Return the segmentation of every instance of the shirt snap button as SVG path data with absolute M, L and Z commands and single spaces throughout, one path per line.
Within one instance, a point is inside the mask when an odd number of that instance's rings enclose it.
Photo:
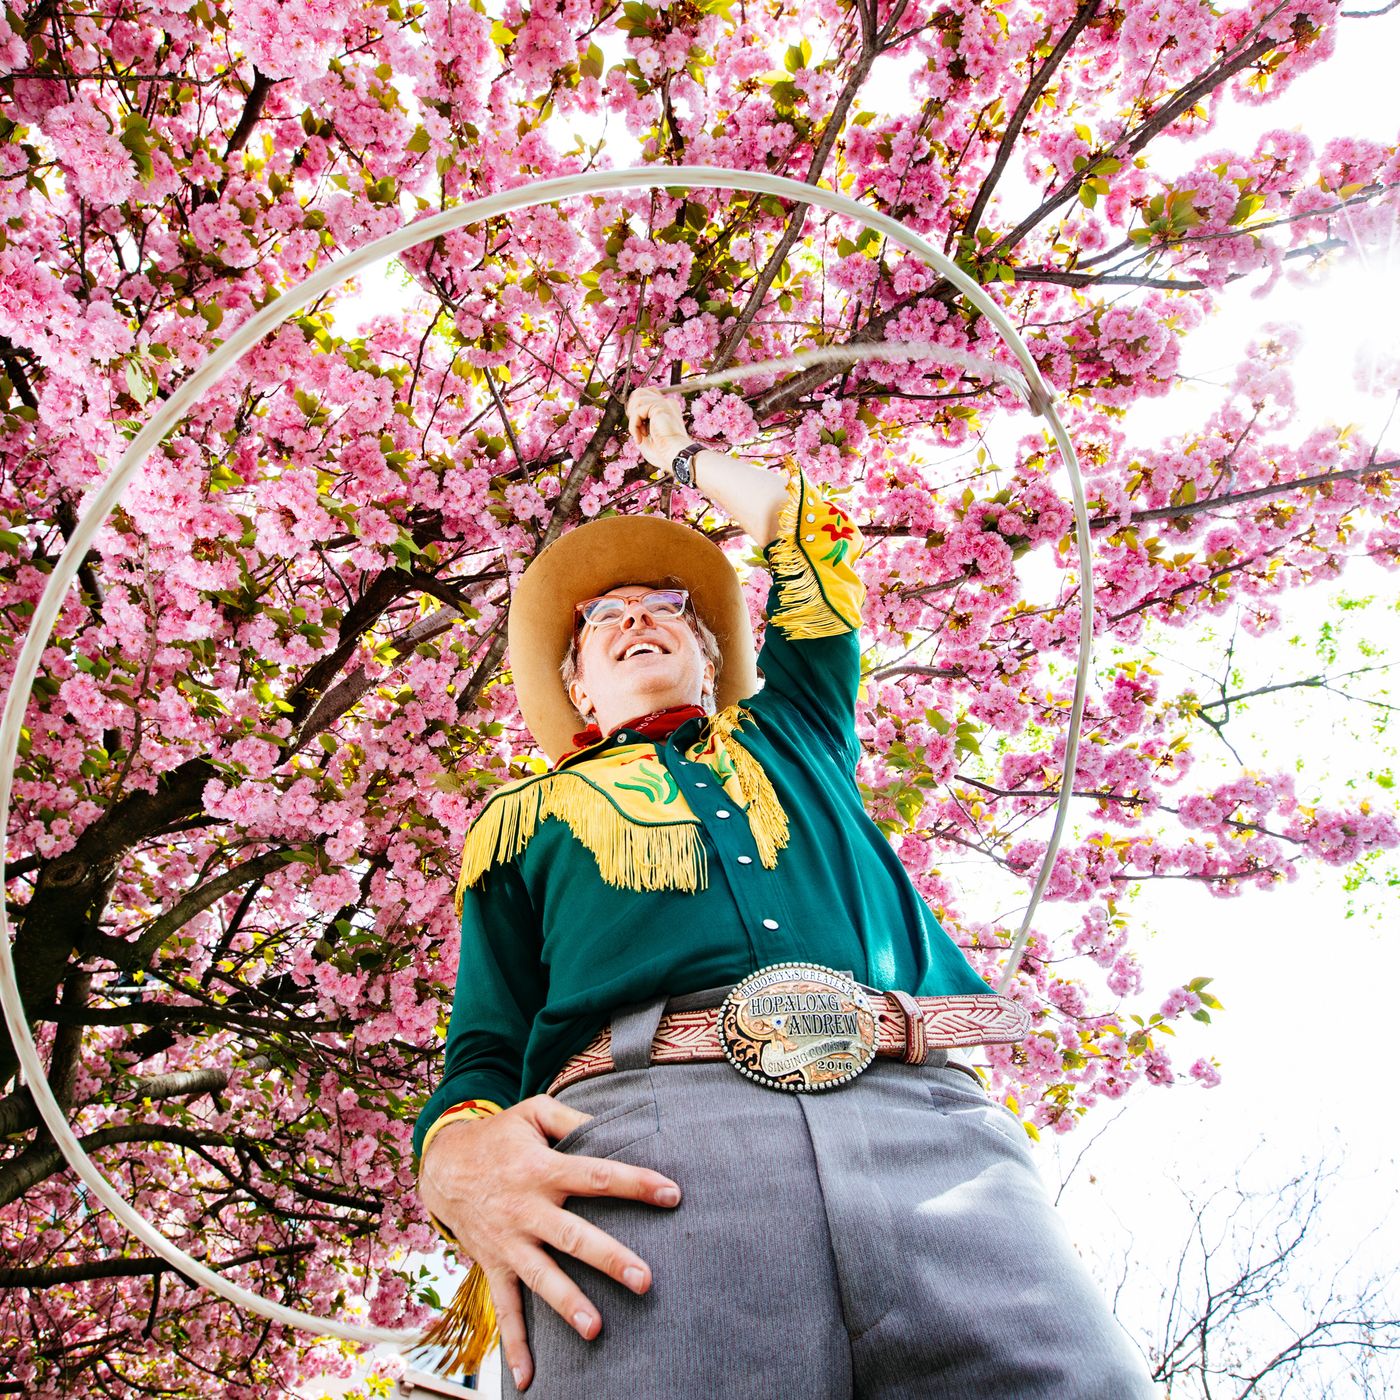
M 765 928 L 771 930 L 777 930 L 779 927 L 779 922 L 770 918 L 766 918 L 762 921 Z
M 739 863 L 747 865 L 752 863 L 752 858 L 746 855 L 742 855 L 737 858 Z
M 720 818 L 728 818 L 731 814 L 729 810 L 725 809 L 718 809 L 716 815 Z
M 810 513 L 806 515 L 806 520 L 809 524 L 815 521 L 815 515 Z
M 804 541 L 810 542 L 814 541 L 815 537 L 813 534 L 808 534 L 804 536 Z
M 709 785 L 705 782 L 701 781 L 697 781 L 695 785 L 699 788 L 704 788 Z

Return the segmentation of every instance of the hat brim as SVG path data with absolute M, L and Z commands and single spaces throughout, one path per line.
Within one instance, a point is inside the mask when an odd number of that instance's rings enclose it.
M 562 535 L 534 559 L 515 588 L 508 615 L 508 643 L 515 689 L 522 717 L 536 741 L 554 763 L 573 747 L 573 736 L 583 723 L 570 702 L 559 672 L 573 631 L 576 603 L 624 584 L 658 584 L 667 577 L 680 579 L 688 590 L 696 613 L 715 635 L 723 655 L 714 691 L 717 709 L 751 697 L 759 688 L 753 636 L 743 591 L 733 565 L 721 549 L 697 531 L 681 523 L 648 516 L 624 516 L 591 521 Z

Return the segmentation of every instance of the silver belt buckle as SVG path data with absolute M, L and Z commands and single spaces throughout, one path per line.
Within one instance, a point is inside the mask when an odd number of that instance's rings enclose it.
M 787 962 L 760 969 L 732 988 L 722 1006 L 719 1021 L 721 1046 L 728 1061 L 740 1074 L 763 1086 L 787 1092 L 815 1092 L 843 1086 L 866 1069 L 875 1056 L 877 1042 L 876 1019 L 867 997 L 853 978 L 815 963 Z

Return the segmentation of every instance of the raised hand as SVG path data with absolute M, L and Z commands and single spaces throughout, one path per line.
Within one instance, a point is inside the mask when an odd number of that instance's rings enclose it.
M 629 396 L 627 407 L 630 434 L 646 461 L 656 468 L 669 471 L 673 458 L 691 439 L 685 421 L 679 396 L 663 394 L 654 389 L 640 387 Z

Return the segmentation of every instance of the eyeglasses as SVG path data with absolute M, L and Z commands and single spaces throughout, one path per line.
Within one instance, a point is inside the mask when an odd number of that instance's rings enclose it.
M 588 599 L 576 604 L 576 630 L 586 626 L 605 628 L 620 624 L 626 614 L 628 606 L 635 603 L 640 604 L 655 617 L 670 618 L 681 616 L 689 599 L 688 589 L 659 589 L 636 598 L 622 598 L 615 596 L 601 596 Z

